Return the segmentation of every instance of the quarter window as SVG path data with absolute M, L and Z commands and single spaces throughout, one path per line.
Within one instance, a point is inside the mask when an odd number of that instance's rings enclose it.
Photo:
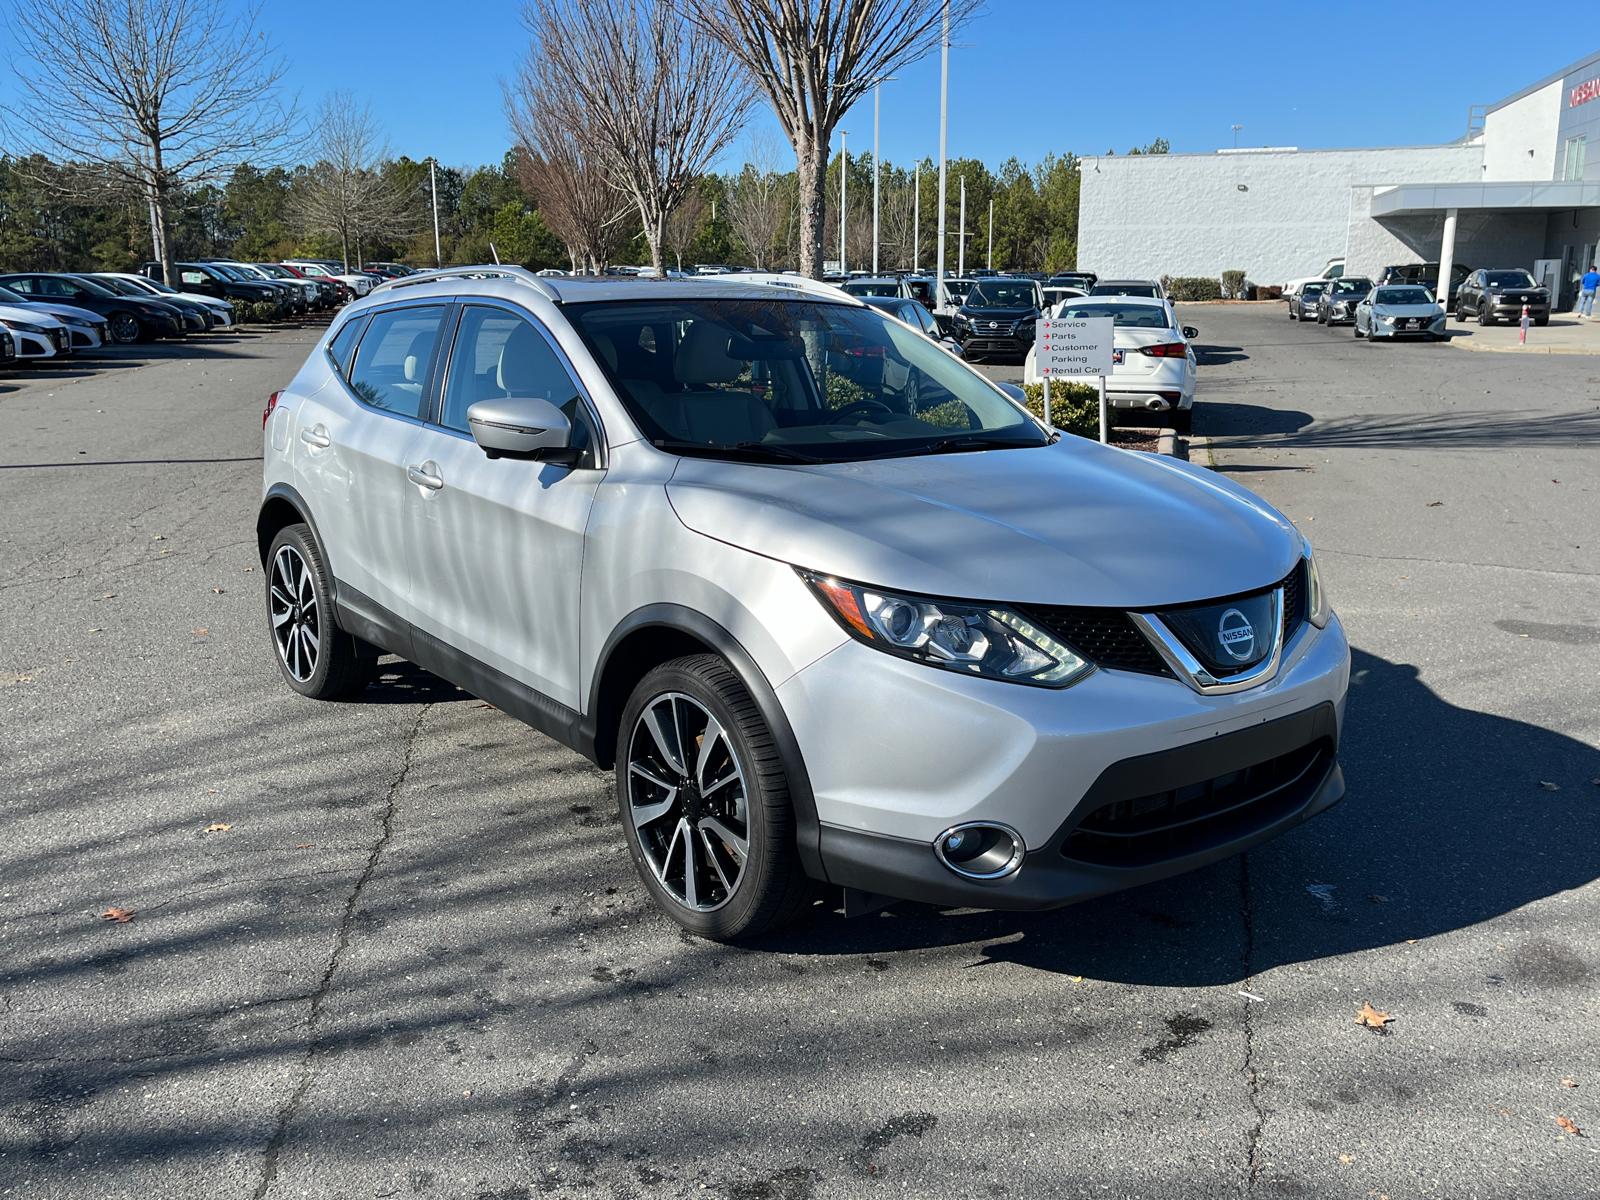
M 446 428 L 470 434 L 466 410 L 479 400 L 507 398 L 538 398 L 548 400 L 567 415 L 573 426 L 573 446 L 585 452 L 579 467 L 592 467 L 593 434 L 575 383 L 543 334 L 527 320 L 501 309 L 471 304 L 464 308 L 454 343 L 439 421 Z
M 327 352 L 336 369 L 341 376 L 346 376 L 350 365 L 351 354 L 366 324 L 365 317 L 358 317 L 347 322 L 328 344 Z
M 418 417 L 428 369 L 445 308 L 440 305 L 383 311 L 374 315 L 361 342 L 349 374 L 349 386 L 362 401 L 372 407 L 410 417 Z

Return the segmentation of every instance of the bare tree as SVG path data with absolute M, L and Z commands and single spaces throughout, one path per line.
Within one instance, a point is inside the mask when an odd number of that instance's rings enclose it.
M 367 106 L 358 106 L 350 92 L 333 92 L 319 105 L 314 150 L 316 161 L 297 188 L 292 210 L 300 225 L 311 231 L 340 237 L 346 272 L 350 269 L 352 242 L 356 247 L 359 266 L 362 245 L 370 240 L 413 233 L 416 222 L 414 193 L 386 175 L 382 167 L 391 157 Z
M 886 168 L 884 185 L 882 190 L 881 223 L 882 252 L 884 261 L 890 269 L 908 269 L 911 265 L 915 206 L 910 173 L 900 169 L 891 170 Z
M 524 63 L 514 89 L 507 88 L 505 107 L 519 152 L 519 182 L 537 206 L 546 225 L 566 247 L 575 271 L 585 269 L 598 274 L 616 251 L 631 205 L 628 196 L 612 187 L 598 149 L 599 138 L 588 124 L 573 127 L 569 121 L 586 115 L 554 100 Z
M 628 195 L 637 207 L 658 275 L 663 271 L 663 245 L 667 218 L 741 128 L 746 118 L 748 87 L 710 40 L 693 36 L 672 0 L 530 0 L 523 17 L 532 38 L 526 69 L 549 101 L 560 105 L 570 130 L 592 129 L 613 185 Z
M 664 246 L 674 255 L 679 272 L 683 270 L 683 254 L 693 243 L 698 232 L 701 219 L 708 210 L 708 202 L 698 190 L 688 192 L 667 218 L 663 231 Z
M 220 0 L 13 0 L 8 24 L 11 48 L 7 55 L 18 89 L 18 101 L 3 111 L 28 142 L 66 159 L 100 168 L 107 179 L 139 197 L 150 214 L 153 247 L 169 283 L 177 278 L 171 233 L 174 213 L 187 189 L 222 180 L 242 159 L 287 152 L 300 124 L 294 105 L 281 100 L 279 85 L 287 66 L 257 27 L 257 6 L 234 13 Z
M 832 134 L 845 113 L 879 80 L 927 53 L 939 43 L 942 20 L 947 9 L 953 29 L 971 17 L 981 0 L 681 0 L 708 38 L 718 41 L 768 99 L 797 156 L 800 219 L 800 270 L 813 278 L 821 275 L 824 233 L 824 184 Z
M 757 270 L 768 269 L 785 222 L 788 204 L 784 181 L 778 170 L 777 141 L 770 133 L 761 130 L 749 139 L 745 166 L 732 185 L 728 204 L 729 219 L 737 235 L 749 251 Z

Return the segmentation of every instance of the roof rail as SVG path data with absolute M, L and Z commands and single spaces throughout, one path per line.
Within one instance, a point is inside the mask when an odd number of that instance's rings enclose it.
M 525 268 L 518 266 L 488 264 L 472 266 L 443 268 L 420 272 L 384 282 L 371 289 L 369 296 L 385 290 L 393 290 L 428 283 L 456 280 L 478 280 L 499 279 L 523 284 L 530 287 L 552 302 L 559 303 L 559 296 L 549 285 Z
M 777 273 L 739 272 L 704 277 L 719 284 L 733 282 L 765 286 L 776 286 L 825 295 L 835 299 L 848 294 L 834 285 L 804 276 Z

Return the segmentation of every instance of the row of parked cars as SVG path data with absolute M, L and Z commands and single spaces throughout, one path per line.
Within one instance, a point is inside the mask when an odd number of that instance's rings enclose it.
M 1428 264 L 1413 264 L 1408 268 L 1388 267 L 1377 277 L 1339 275 L 1331 278 L 1296 281 L 1286 295 L 1289 320 L 1312 320 L 1327 326 L 1349 324 L 1356 338 L 1386 339 L 1409 338 L 1447 339 L 1447 309 L 1437 298 L 1437 274 L 1430 280 L 1419 274 Z M 1463 269 L 1451 289 L 1450 306 L 1458 323 L 1474 319 L 1482 326 L 1519 321 L 1525 311 L 1534 325 L 1548 325 L 1551 307 L 1551 294 L 1524 269 Z
M 61 358 L 110 344 L 128 344 L 229 328 L 238 323 L 242 304 L 265 305 L 276 316 L 296 316 L 333 309 L 349 300 L 365 295 L 381 283 L 413 272 L 403 264 L 372 264 L 354 273 L 332 260 L 297 259 L 278 263 L 210 259 L 179 263 L 177 287 L 161 281 L 161 264 L 147 262 L 145 272 L 17 272 L 0 275 L 0 363 Z

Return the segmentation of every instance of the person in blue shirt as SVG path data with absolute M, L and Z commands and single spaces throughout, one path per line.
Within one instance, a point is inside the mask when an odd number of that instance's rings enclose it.
M 1592 316 L 1592 309 L 1597 287 L 1600 287 L 1600 272 L 1594 265 L 1581 278 L 1581 290 L 1578 310 L 1580 315 L 1587 317 Z

